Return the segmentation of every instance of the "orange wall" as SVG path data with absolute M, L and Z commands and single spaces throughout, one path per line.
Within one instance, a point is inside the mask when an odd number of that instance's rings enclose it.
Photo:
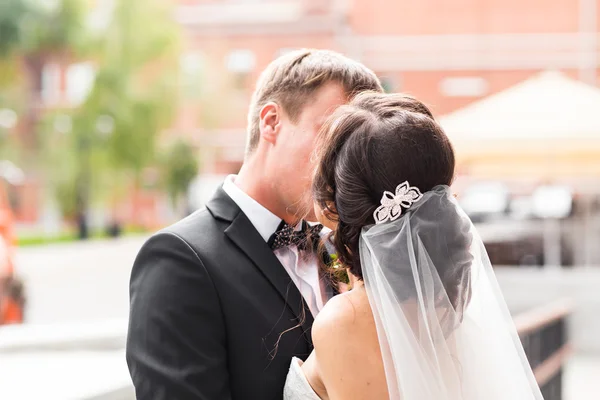
M 351 21 L 356 33 L 373 35 L 392 34 L 412 35 L 435 34 L 489 33 L 527 33 L 550 32 L 572 32 L 578 30 L 578 1 L 570 0 L 425 0 L 418 1 L 410 0 L 357 0 L 352 2 Z

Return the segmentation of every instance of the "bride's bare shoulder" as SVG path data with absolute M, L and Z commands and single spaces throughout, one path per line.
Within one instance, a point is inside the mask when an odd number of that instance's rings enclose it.
M 338 323 L 347 324 L 352 323 L 355 319 L 355 313 L 354 306 L 349 298 L 349 293 L 343 293 L 345 294 L 338 295 L 330 299 L 319 313 L 314 322 L 313 327 L 313 334 L 318 333 L 321 331 L 328 331 L 336 328 Z
M 374 321 L 366 293 L 363 287 L 335 297 L 328 302 L 314 321 L 312 334 L 317 368 L 319 376 L 325 387 L 329 398 L 356 399 L 386 398 L 387 391 Z
M 312 333 L 315 348 L 322 347 L 329 347 L 335 342 L 339 342 L 342 335 L 345 337 L 344 344 L 346 347 L 351 339 L 348 334 L 350 332 L 360 335 L 361 328 L 366 322 L 365 318 L 370 310 L 367 297 L 358 291 L 351 291 L 331 298 L 314 321 Z

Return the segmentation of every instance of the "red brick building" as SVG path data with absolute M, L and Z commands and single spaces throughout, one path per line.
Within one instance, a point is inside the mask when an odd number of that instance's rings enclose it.
M 337 0 L 172 0 L 175 4 L 175 18 L 182 26 L 184 45 L 180 60 L 185 89 L 177 118 L 165 138 L 181 135 L 189 137 L 199 147 L 203 172 L 221 174 L 235 172 L 241 164 L 245 144 L 247 109 L 255 81 L 266 65 L 279 55 L 291 49 L 306 47 L 327 48 L 339 51 L 366 64 L 378 74 L 387 90 L 411 93 L 429 104 L 437 115 L 443 115 L 515 84 L 543 70 L 558 69 L 574 77 L 595 85 L 599 81 L 600 23 L 600 5 L 598 0 Z M 44 66 L 40 98 L 44 108 L 71 106 L 81 102 L 93 83 L 95 66 L 86 62 L 70 65 L 58 60 Z M 32 185 L 23 186 L 18 218 L 32 223 L 39 218 L 38 193 Z M 99 0 L 94 2 L 100 17 L 111 10 L 112 0 Z M 69 121 L 57 121 L 56 130 L 71 130 Z
M 598 81 L 600 10 L 596 0 L 531 0 L 527 1 L 505 0 L 352 0 L 179 0 L 176 15 L 185 32 L 185 52 L 181 57 L 183 71 L 190 79 L 190 93 L 173 128 L 176 132 L 188 134 L 202 149 L 205 172 L 225 173 L 239 168 L 243 153 L 247 105 L 258 74 L 271 60 L 289 49 L 304 47 L 331 48 L 344 53 L 366 64 L 380 76 L 387 90 L 408 92 L 427 102 L 438 115 L 446 114 L 481 98 L 511 86 L 543 70 L 557 69 L 592 84 Z

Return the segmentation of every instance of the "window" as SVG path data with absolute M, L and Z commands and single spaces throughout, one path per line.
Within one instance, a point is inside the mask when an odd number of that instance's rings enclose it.
M 180 56 L 180 67 L 183 74 L 190 75 L 194 75 L 198 73 L 203 69 L 204 61 L 203 55 L 199 52 L 188 52 Z
M 71 65 L 67 70 L 66 79 L 66 92 L 67 100 L 70 104 L 75 105 L 81 104 L 88 96 L 93 86 L 95 78 L 95 68 L 91 63 L 87 62 L 88 63 L 80 63 Z
M 60 98 L 60 82 L 61 74 L 60 65 L 53 63 L 45 64 L 42 70 L 41 83 L 41 92 L 40 94 L 42 99 L 45 104 L 52 104 L 57 102 Z
M 443 79 L 440 83 L 440 92 L 446 96 L 451 97 L 480 97 L 486 94 L 489 90 L 487 81 L 480 77 L 452 77 Z
M 250 50 L 245 49 L 241 50 L 234 50 L 229 53 L 226 62 L 227 69 L 232 75 L 233 87 L 238 90 L 244 90 L 247 86 L 248 82 L 248 78 L 255 67 L 256 61 L 254 53 Z
M 255 67 L 256 61 L 254 53 L 250 50 L 246 49 L 240 49 L 236 50 L 232 50 L 229 54 L 226 61 L 226 66 L 229 71 L 235 73 L 248 73 L 252 71 Z
M 186 97 L 192 98 L 198 95 L 202 90 L 202 82 L 205 66 L 205 61 L 202 53 L 198 52 L 187 52 L 181 56 L 179 61 L 181 74 L 183 92 Z

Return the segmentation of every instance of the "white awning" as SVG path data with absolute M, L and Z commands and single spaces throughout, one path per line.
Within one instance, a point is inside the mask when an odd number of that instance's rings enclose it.
M 496 179 L 507 178 L 524 178 L 541 180 L 548 183 L 557 179 L 600 178 L 600 89 L 580 82 L 554 70 L 539 74 L 521 83 L 440 118 L 440 123 L 450 138 L 455 148 L 461 173 L 468 176 Z
M 440 123 L 453 141 L 474 140 L 480 142 L 511 141 L 517 145 L 520 141 L 587 140 L 600 143 L 600 89 L 573 79 L 559 72 L 549 71 L 537 75 L 517 85 L 468 106 L 441 118 Z

